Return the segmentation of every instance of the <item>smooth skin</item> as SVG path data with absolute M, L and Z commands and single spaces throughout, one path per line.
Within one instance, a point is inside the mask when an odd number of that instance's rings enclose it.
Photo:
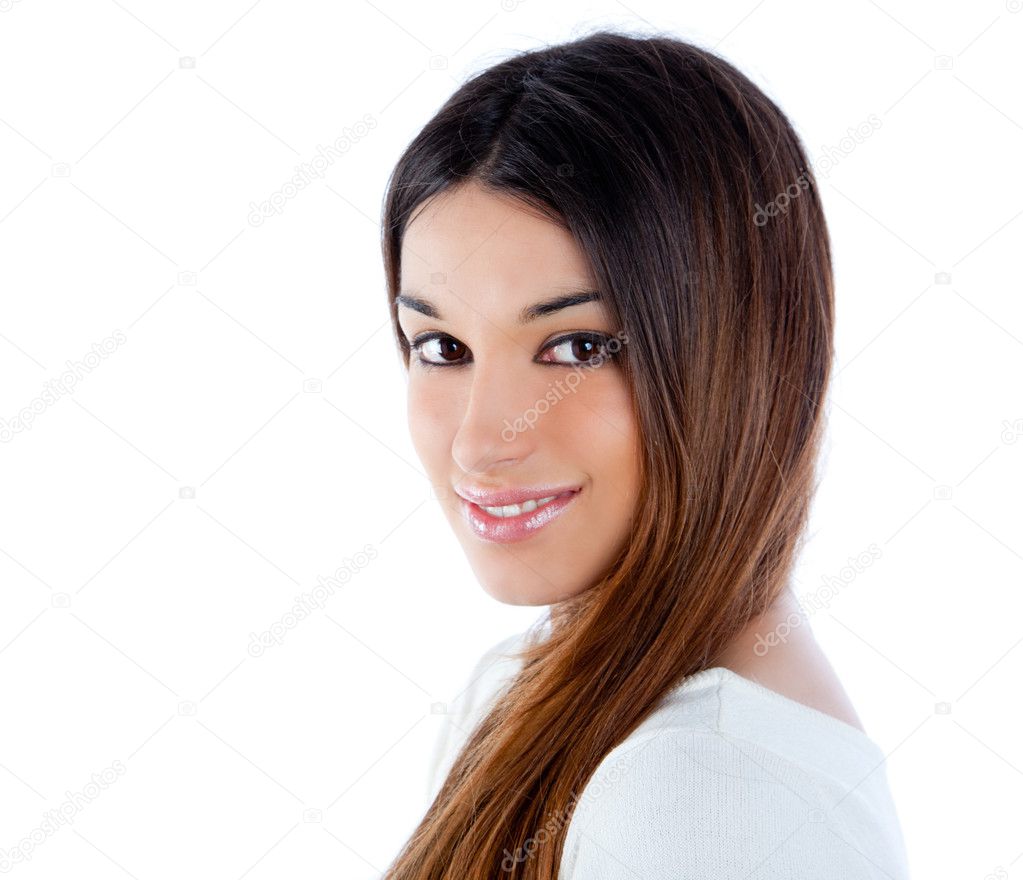
M 577 304 L 521 325 L 518 314 L 524 307 L 567 293 L 594 289 L 594 281 L 570 234 L 507 197 L 494 195 L 473 184 L 432 197 L 409 223 L 402 247 L 402 292 L 430 301 L 444 320 L 429 317 L 399 303 L 398 320 L 405 337 L 413 342 L 424 333 L 439 330 L 451 338 L 430 341 L 411 355 L 408 376 L 408 415 L 411 439 L 451 525 L 484 589 L 497 600 L 514 605 L 551 605 L 576 595 L 595 581 L 627 539 L 640 484 L 638 432 L 624 375 L 613 360 L 591 368 L 584 361 L 598 350 L 570 340 L 549 345 L 572 332 L 614 337 L 616 330 L 600 302 Z M 479 539 L 461 515 L 456 489 L 467 482 L 489 491 L 538 485 L 581 486 L 583 490 L 561 516 L 525 540 L 503 545 Z M 427 368 L 417 358 L 443 363 L 442 345 L 458 365 Z M 507 430 L 514 425 L 532 425 L 523 430 Z
M 523 308 L 562 294 L 596 289 L 586 259 L 568 232 L 518 201 L 470 182 L 427 199 L 408 224 L 402 247 L 402 293 L 428 303 L 440 318 L 398 302 L 398 325 L 409 342 L 434 331 L 445 334 L 412 351 L 407 378 L 409 434 L 447 518 L 483 588 L 498 601 L 515 605 L 556 605 L 590 587 L 627 541 L 639 494 L 641 441 L 631 399 L 620 367 L 613 359 L 591 368 L 584 361 L 597 350 L 562 337 L 575 332 L 613 339 L 617 330 L 600 302 L 577 304 L 523 324 L 518 319 Z M 772 608 L 751 622 L 714 663 L 863 731 L 850 699 L 808 624 L 789 628 L 785 641 L 760 654 L 756 646 L 800 607 L 788 589 Z M 492 490 L 547 484 L 581 486 L 583 490 L 562 515 L 528 539 L 504 545 L 480 539 L 463 518 L 456 489 L 465 483 Z M 508 425 L 520 424 L 531 413 L 531 427 L 509 432 Z M 554 403 L 546 395 L 558 389 Z M 442 366 L 427 367 L 419 358 Z

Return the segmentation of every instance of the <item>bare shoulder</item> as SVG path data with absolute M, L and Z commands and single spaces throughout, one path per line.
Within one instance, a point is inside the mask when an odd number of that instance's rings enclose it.
M 779 694 L 839 720 L 865 733 L 865 729 L 848 694 L 834 668 L 814 637 L 808 625 L 790 628 L 785 640 L 774 644 L 765 651 L 766 636 L 797 607 L 791 597 L 785 597 L 771 613 L 754 621 L 722 655 L 716 663 Z
M 809 657 L 796 668 L 779 669 L 769 668 L 758 680 L 760 684 L 806 706 L 836 718 L 865 733 L 865 729 L 844 686 L 826 657 Z

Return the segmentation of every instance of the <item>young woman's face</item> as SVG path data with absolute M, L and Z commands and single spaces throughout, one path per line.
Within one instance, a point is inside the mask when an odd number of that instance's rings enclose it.
M 597 300 L 530 315 L 526 309 L 556 298 L 596 289 L 584 258 L 569 233 L 506 197 L 495 195 L 473 183 L 437 195 L 421 206 L 406 230 L 401 257 L 402 283 L 397 315 L 402 333 L 413 347 L 408 372 L 408 414 L 411 438 L 449 521 L 484 589 L 497 600 L 516 605 L 549 605 L 568 599 L 591 586 L 626 542 L 638 494 L 640 478 L 639 437 L 620 360 L 609 356 L 627 344 Z M 501 517 L 484 510 L 473 499 L 488 507 L 503 507 L 502 493 L 552 501 Z M 604 362 L 592 367 L 588 359 L 604 354 Z

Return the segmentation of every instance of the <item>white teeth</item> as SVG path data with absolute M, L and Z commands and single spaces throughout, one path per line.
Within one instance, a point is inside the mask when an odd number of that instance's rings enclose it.
M 502 518 L 518 516 L 522 513 L 530 512 L 548 503 L 558 496 L 550 496 L 550 497 L 539 499 L 531 499 L 526 501 L 521 504 L 515 504 L 495 507 L 479 506 L 484 510 L 493 516 Z

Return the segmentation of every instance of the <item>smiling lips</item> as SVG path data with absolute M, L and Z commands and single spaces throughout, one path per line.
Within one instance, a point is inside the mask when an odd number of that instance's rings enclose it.
M 536 499 L 529 499 L 521 503 L 511 504 L 500 506 L 490 506 L 479 504 L 478 506 L 488 513 L 495 517 L 508 518 L 517 516 L 523 513 L 531 512 L 545 505 L 556 498 L 556 495 L 551 495 L 544 498 Z
M 504 497 L 498 497 L 502 493 L 490 493 L 482 499 L 492 502 L 485 506 L 461 497 L 460 504 L 462 513 L 473 532 L 481 539 L 497 543 L 507 543 L 523 540 L 532 536 L 559 516 L 574 500 L 580 489 L 568 489 L 552 494 L 522 499 L 523 492 L 518 492 L 520 501 L 496 504 L 493 499 L 504 501 L 510 493 L 505 493 Z

